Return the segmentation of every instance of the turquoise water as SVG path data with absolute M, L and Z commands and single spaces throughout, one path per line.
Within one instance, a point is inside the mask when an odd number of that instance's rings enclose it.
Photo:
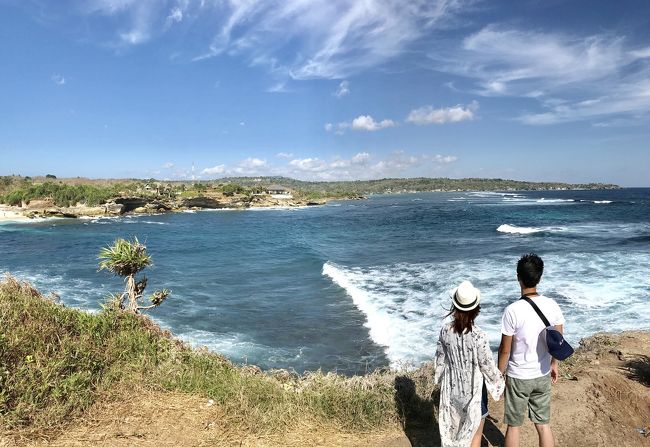
M 118 218 L 48 220 L 0 226 L 0 269 L 35 283 L 41 290 L 57 292 L 66 305 L 95 311 L 108 292 L 121 290 L 121 279 L 96 271 L 98 250 L 116 238 L 136 236 L 146 243 L 155 265 L 148 270 L 149 288 L 171 288 L 173 296 L 160 308 L 150 313 L 158 322 L 186 340 L 223 353 L 235 361 L 258 364 L 264 368 L 292 368 L 298 371 L 319 369 L 355 374 L 391 364 L 417 364 L 432 358 L 440 325 L 449 303 L 448 290 L 467 278 L 483 291 L 483 308 L 478 323 L 489 332 L 495 346 L 500 336 L 500 314 L 510 301 L 519 297 L 514 268 L 519 255 L 533 250 L 544 258 L 547 268 L 539 290 L 557 299 L 566 313 L 568 339 L 576 343 L 582 337 L 601 330 L 650 329 L 650 274 L 650 189 L 626 189 L 613 191 L 557 191 L 509 193 L 430 193 L 376 196 L 367 200 L 335 202 L 321 207 L 282 210 L 212 211 Z

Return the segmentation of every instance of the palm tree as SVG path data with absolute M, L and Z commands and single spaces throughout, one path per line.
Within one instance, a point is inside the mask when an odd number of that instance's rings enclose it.
M 146 251 L 146 246 L 141 244 L 136 237 L 131 241 L 120 238 L 115 241 L 113 245 L 102 248 L 99 254 L 99 270 L 107 270 L 115 275 L 123 277 L 125 282 L 125 291 L 120 295 L 115 295 L 116 301 L 119 308 L 136 314 L 143 310 L 151 309 L 162 304 L 171 292 L 166 289 L 156 291 L 149 297 L 151 304 L 146 306 L 141 306 L 138 300 L 142 298 L 148 279 L 143 275 L 140 280 L 136 280 L 136 275 L 152 263 L 151 258 Z

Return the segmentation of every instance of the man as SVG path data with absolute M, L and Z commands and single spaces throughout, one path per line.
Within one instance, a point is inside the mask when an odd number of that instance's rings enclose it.
M 505 309 L 502 319 L 502 337 L 499 349 L 498 367 L 502 373 L 506 375 L 505 408 L 504 420 L 507 425 L 505 447 L 518 447 L 520 439 L 520 428 L 524 421 L 524 413 L 527 409 L 529 417 L 535 425 L 539 438 L 539 447 L 554 447 L 554 440 L 550 425 L 551 383 L 556 383 L 558 378 L 558 361 L 552 358 L 548 351 L 545 339 L 545 325 L 532 306 L 525 299 L 519 299 Z M 558 331 L 562 332 L 565 320 L 559 307 L 553 299 L 538 294 L 536 289 L 542 275 L 544 266 L 542 258 L 532 253 L 521 257 L 517 264 L 517 274 L 522 296 L 527 296 L 536 304 L 549 321 Z

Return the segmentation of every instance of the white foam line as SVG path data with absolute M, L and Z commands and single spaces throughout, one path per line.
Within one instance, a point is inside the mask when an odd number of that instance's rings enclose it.
M 502 233 L 517 234 L 530 234 L 537 233 L 543 231 L 541 228 L 529 227 L 518 227 L 513 225 L 505 224 L 501 224 L 497 229 L 497 231 Z

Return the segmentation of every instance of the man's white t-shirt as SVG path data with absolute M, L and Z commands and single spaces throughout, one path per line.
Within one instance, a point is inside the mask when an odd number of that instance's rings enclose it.
M 502 319 L 502 334 L 513 337 L 510 357 L 506 372 L 507 376 L 519 379 L 533 379 L 547 375 L 550 371 L 551 357 L 548 351 L 545 339 L 545 325 L 541 319 L 530 304 L 524 300 L 519 299 L 505 309 Z M 552 326 L 564 324 L 565 320 L 559 306 L 553 299 L 543 296 L 530 296 L 531 300 L 535 303 L 546 317 Z

